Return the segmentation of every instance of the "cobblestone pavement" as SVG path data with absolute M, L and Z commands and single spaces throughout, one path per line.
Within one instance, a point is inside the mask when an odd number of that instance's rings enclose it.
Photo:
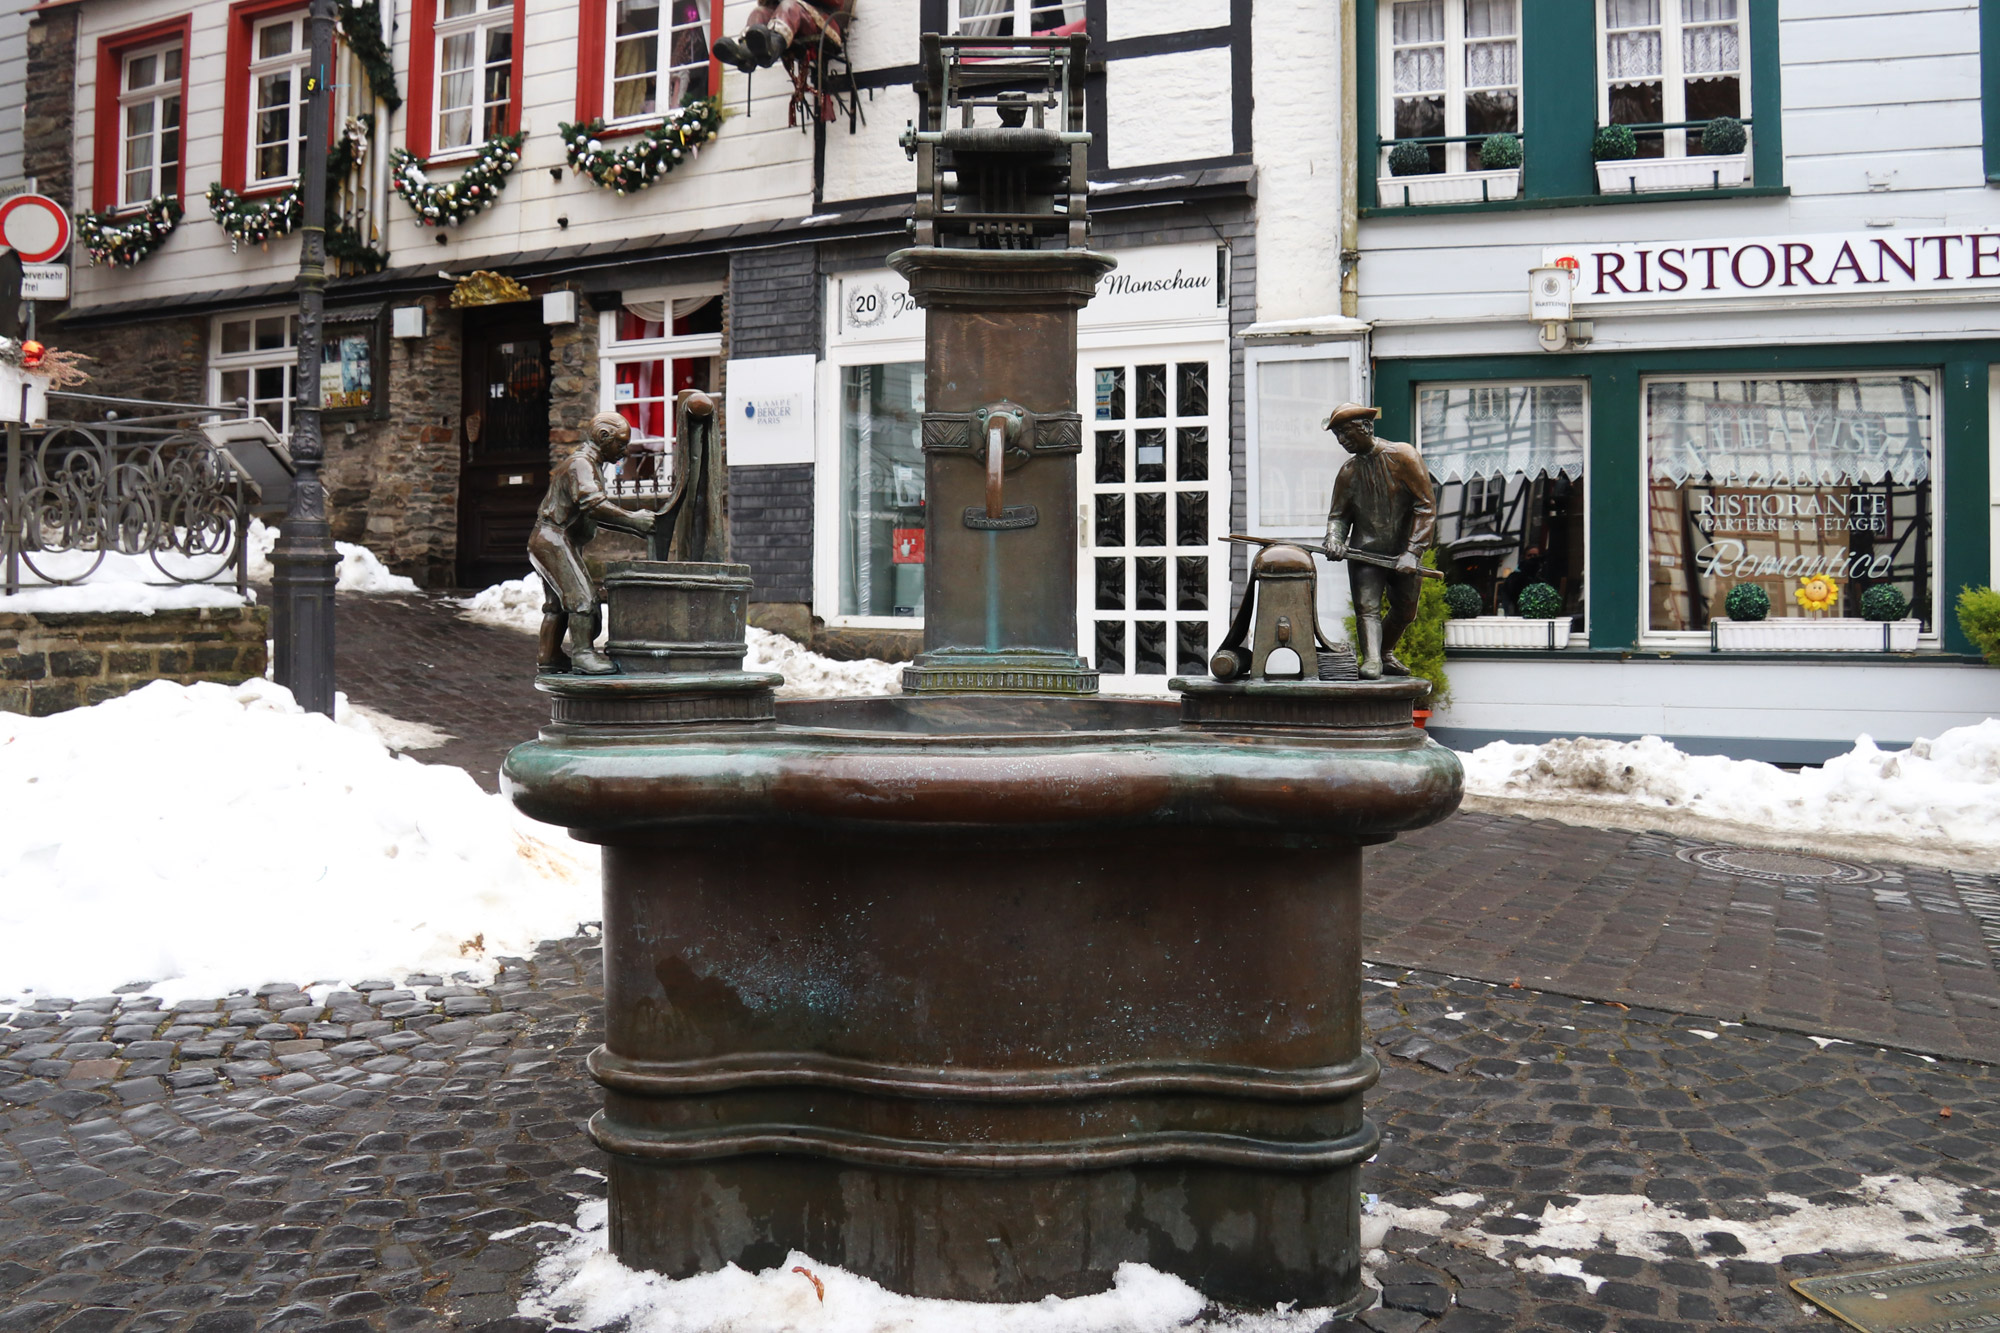
M 601 978 L 594 939 L 582 935 L 507 966 L 492 987 L 362 984 L 317 1003 L 290 986 L 166 1007 L 145 998 L 52 999 L 0 1019 L 0 1329 L 12 1333 L 248 1333 L 255 1329 L 373 1331 L 461 1328 L 527 1333 L 545 1324 L 510 1317 L 536 1253 L 534 1234 L 492 1237 L 535 1222 L 572 1223 L 577 1202 L 601 1189 L 583 1122 L 596 1101 L 582 1059 L 597 1040 Z M 1951 1236 L 1985 1248 L 2000 1221 L 2000 1076 L 1992 1067 L 1809 1038 L 1751 1025 L 1709 1028 L 1666 1014 L 1375 966 L 1366 985 L 1366 1023 L 1385 1070 L 1368 1104 L 1385 1137 L 1363 1188 L 1398 1207 L 1429 1207 L 1439 1195 L 1477 1193 L 1482 1202 L 1452 1215 L 1484 1236 L 1390 1230 L 1376 1271 L 1386 1304 L 1340 1328 L 1396 1333 L 1566 1329 L 1626 1333 L 1827 1327 L 1783 1287 L 1791 1277 L 1868 1265 L 1872 1256 L 1798 1254 L 1773 1263 L 1748 1259 L 1723 1226 L 1786 1212 L 1774 1191 L 1826 1205 L 1852 1198 L 1865 1175 L 1928 1177 L 1966 1188 Z M 1658 1257 L 1544 1248 L 1530 1220 L 1588 1194 L 1637 1196 L 1718 1227 L 1664 1240 Z

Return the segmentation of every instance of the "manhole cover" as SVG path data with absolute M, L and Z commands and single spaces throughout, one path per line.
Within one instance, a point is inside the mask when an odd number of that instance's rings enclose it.
M 1735 876 L 1760 880 L 1809 885 L 1868 883 L 1880 879 L 1880 873 L 1870 868 L 1817 855 L 1722 846 L 1681 848 L 1677 853 L 1678 859 Z
M 1875 1270 L 1794 1280 L 1793 1289 L 1864 1333 L 1905 1330 L 1909 1333 L 1939 1333 L 2000 1327 L 2000 1254 L 1989 1254 L 1901 1265 Z

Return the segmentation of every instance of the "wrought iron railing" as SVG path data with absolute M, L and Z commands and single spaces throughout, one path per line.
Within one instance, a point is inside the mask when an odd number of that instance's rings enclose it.
M 231 572 L 238 593 L 247 592 L 249 526 L 254 495 L 239 467 L 198 429 L 203 420 L 244 418 L 246 406 L 208 407 L 51 392 L 49 421 L 34 427 L 10 426 L 5 437 L 5 492 L 0 497 L 0 555 L 4 555 L 4 591 L 19 592 L 25 572 L 41 585 L 70 586 L 87 583 L 111 554 L 147 558 L 164 586 L 223 581 Z M 85 559 L 54 559 L 73 552 Z

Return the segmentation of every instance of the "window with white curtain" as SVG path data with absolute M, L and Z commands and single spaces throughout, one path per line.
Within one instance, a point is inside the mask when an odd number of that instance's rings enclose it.
M 1393 139 L 1449 138 L 1474 141 L 1432 145 L 1433 169 L 1446 173 L 1481 169 L 1478 139 L 1497 132 L 1521 133 L 1521 74 L 1518 0 L 1396 0 L 1388 6 L 1387 40 L 1381 43 L 1382 123 L 1393 128 Z
M 615 121 L 657 116 L 682 106 L 689 99 L 710 96 L 709 0 L 611 0 L 613 21 L 609 32 L 611 76 L 607 81 L 606 119 Z
M 1657 128 L 1705 122 L 1721 116 L 1742 118 L 1747 102 L 1746 35 L 1742 12 L 1744 0 L 1601 0 L 1602 48 L 1599 112 L 1601 123 L 1656 127 L 1637 132 L 1640 157 L 1677 157 L 1702 153 L 1700 128 Z
M 258 23 L 254 29 L 250 73 L 252 98 L 247 181 L 253 187 L 287 182 L 296 176 L 303 145 L 306 94 L 304 73 L 310 56 L 304 11 Z
M 512 92 L 514 0 L 443 0 L 436 24 L 437 115 L 434 148 L 439 152 L 468 149 L 485 140 L 505 133 Z
M 247 405 L 251 414 L 265 419 L 282 438 L 288 439 L 294 402 L 293 383 L 297 362 L 297 314 L 292 311 L 278 309 L 216 317 L 212 320 L 209 353 L 209 391 L 211 404 L 219 406 Z
M 122 132 L 120 143 L 120 206 L 140 206 L 156 196 L 177 193 L 182 114 L 183 51 L 179 42 L 127 54 L 123 59 L 123 85 L 120 97 Z
M 952 0 L 951 32 L 976 37 L 1011 37 L 1019 35 L 1055 36 L 1084 31 L 1085 0 Z
M 600 366 L 603 409 L 620 413 L 632 427 L 631 448 L 626 458 L 606 476 L 606 485 L 615 493 L 655 495 L 670 485 L 675 398 L 685 388 L 716 394 L 720 387 L 723 296 L 717 291 L 627 293 L 618 309 L 602 314 Z

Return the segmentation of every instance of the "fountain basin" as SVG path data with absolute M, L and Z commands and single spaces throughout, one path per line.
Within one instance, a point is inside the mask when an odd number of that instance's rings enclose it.
M 1370 1295 L 1359 1284 L 1357 1169 L 1376 1143 L 1360 1101 L 1377 1068 L 1360 1043 L 1361 847 L 1446 817 L 1459 801 L 1459 762 L 1409 723 L 1415 683 L 1294 684 L 1185 682 L 1183 702 L 1062 697 L 943 695 L 778 703 L 773 721 L 660 721 L 662 689 L 686 702 L 689 677 L 543 678 L 561 717 L 569 694 L 590 700 L 509 756 L 502 779 L 520 809 L 604 846 L 607 1040 L 590 1065 L 606 1096 L 591 1133 L 610 1156 L 612 1248 L 626 1263 L 682 1277 L 732 1263 L 762 1269 L 796 1248 L 910 1294 L 1003 1302 L 1104 1290 L 1123 1261 L 1150 1262 L 1225 1302 L 1358 1308 Z M 768 677 L 716 676 L 724 692 L 768 691 Z

